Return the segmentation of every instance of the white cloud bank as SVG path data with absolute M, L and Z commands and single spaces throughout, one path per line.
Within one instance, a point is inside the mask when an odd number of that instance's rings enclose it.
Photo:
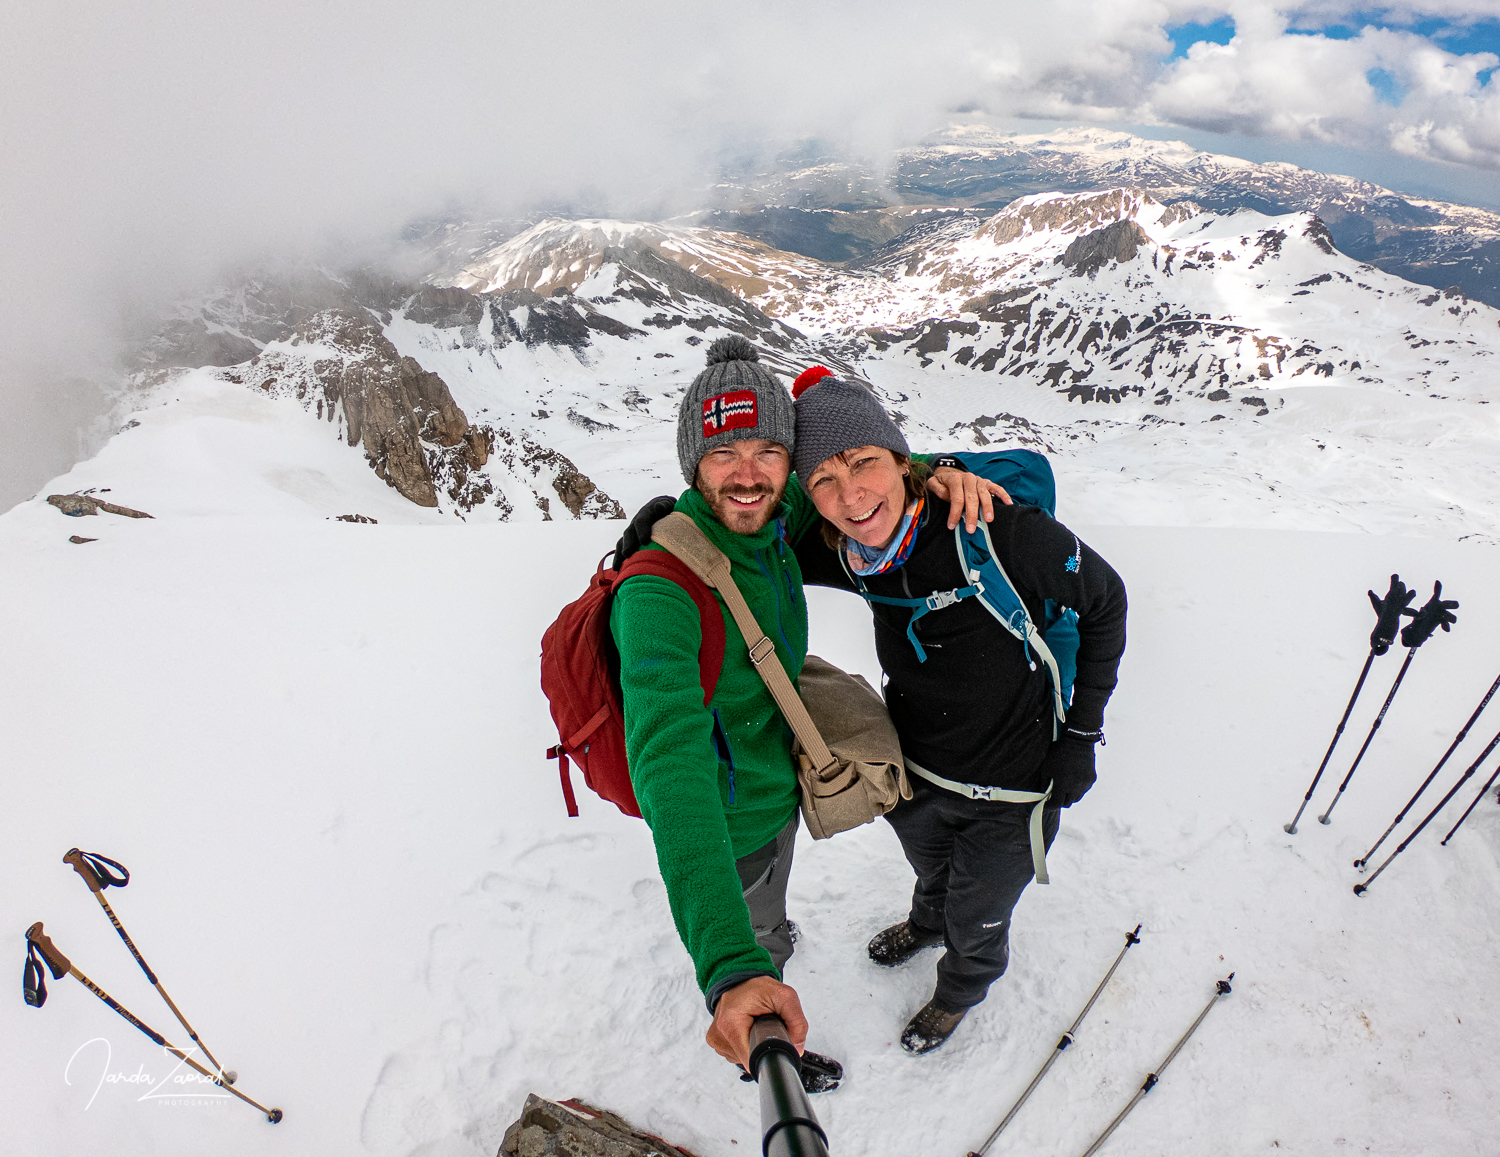
M 1382 9 L 1386 25 L 1343 41 L 1289 30 L 1357 18 L 1353 2 L 1188 4 L 1177 0 L 941 0 L 918 6 L 906 0 L 765 0 L 725 6 L 669 0 L 354 2 L 147 0 L 125 6 L 96 0 L 6 0 L 0 7 L 0 464 L 54 454 L 16 399 L 47 412 L 56 383 L 99 370 L 122 302 L 137 306 L 245 260 L 385 237 L 405 219 L 451 202 L 503 209 L 544 198 L 587 199 L 591 210 L 681 209 L 682 191 L 703 188 L 722 159 L 813 136 L 866 156 L 915 140 L 966 107 L 1003 117 L 1179 125 L 1392 150 L 1413 157 L 1500 169 L 1500 85 L 1487 79 L 1495 54 L 1458 55 L 1390 22 L 1436 18 L 1461 23 L 1498 17 L 1497 0 L 1424 0 Z M 1171 25 L 1233 19 L 1235 38 L 1172 60 Z M 1378 68 L 1405 94 L 1394 108 L 1367 79 Z M 0 480 L 0 506 L 18 496 Z

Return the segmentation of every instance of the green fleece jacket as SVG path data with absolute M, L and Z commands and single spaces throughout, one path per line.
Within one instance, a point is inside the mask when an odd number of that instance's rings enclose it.
M 724 665 L 710 705 L 704 706 L 699 670 L 700 618 L 692 598 L 676 583 L 652 576 L 636 576 L 621 584 L 614 596 L 610 626 L 620 653 L 626 747 L 635 794 L 652 834 L 677 931 L 694 962 L 698 985 L 706 993 L 732 974 L 777 974 L 768 953 L 756 943 L 734 862 L 772 841 L 796 812 L 798 793 L 789 729 L 747 654 L 747 644 L 720 598 L 726 636 Z M 730 559 L 733 578 L 792 680 L 799 676 L 807 651 L 807 614 L 800 569 L 786 536 L 799 536 L 818 516 L 808 497 L 793 483 L 776 519 L 754 535 L 735 534 L 718 521 L 698 490 L 688 490 L 676 503 Z

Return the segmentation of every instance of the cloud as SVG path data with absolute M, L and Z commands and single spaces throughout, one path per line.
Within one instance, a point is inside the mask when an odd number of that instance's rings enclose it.
M 500 213 L 547 200 L 602 212 L 657 214 L 688 209 L 726 164 L 753 169 L 772 150 L 806 137 L 872 160 L 941 126 L 959 107 L 993 117 L 1172 124 L 1346 144 L 1473 166 L 1500 167 L 1500 87 L 1487 78 L 1500 56 L 1446 51 L 1492 26 L 1494 0 L 1426 0 L 1400 5 L 1130 0 L 937 0 L 918 9 L 896 0 L 776 0 L 708 6 L 688 0 L 536 2 L 441 0 L 419 5 L 389 0 L 244 0 L 236 6 L 172 0 L 120 4 L 11 0 L 0 46 L 0 509 L 19 495 L 4 470 L 23 455 L 68 464 L 41 447 L 74 443 L 78 404 L 60 382 L 108 377 L 123 317 L 246 262 L 370 249 L 412 217 L 454 205 Z M 1226 44 L 1193 43 L 1177 56 L 1169 31 L 1193 23 L 1233 30 Z M 1382 102 L 1371 73 L 1401 95 L 1398 108 Z M 58 429 L 42 433 L 35 415 L 56 412 Z M 22 394 L 33 417 L 17 418 Z

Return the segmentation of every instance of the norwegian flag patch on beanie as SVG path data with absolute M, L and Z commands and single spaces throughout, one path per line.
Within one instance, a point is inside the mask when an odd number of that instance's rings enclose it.
M 733 429 L 757 427 L 758 423 L 757 397 L 753 390 L 736 390 L 713 396 L 703 401 L 703 434 L 705 438 Z

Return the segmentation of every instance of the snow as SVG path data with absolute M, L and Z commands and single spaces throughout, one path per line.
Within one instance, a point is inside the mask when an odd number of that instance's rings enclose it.
M 554 740 L 535 668 L 540 630 L 581 587 L 618 523 L 348 525 L 314 518 L 269 465 L 305 417 L 292 404 L 249 397 L 238 438 L 275 428 L 265 444 L 213 440 L 227 421 L 160 407 L 55 488 L 115 481 L 110 497 L 159 517 L 66 520 L 38 500 L 0 517 L 0 590 L 9 655 L 0 688 L 13 800 L 3 847 L 3 922 L 17 933 L 39 918 L 79 968 L 173 1042 L 184 1037 L 60 855 L 74 844 L 122 860 L 135 875 L 111 902 L 172 996 L 247 1093 L 287 1112 L 274 1128 L 238 1101 L 141 1098 L 152 1086 L 100 1076 L 168 1076 L 161 1053 L 71 980 L 53 981 L 45 1010 L 3 1003 L 1 1081 L 11 1093 L 12 1152 L 463 1155 L 493 1153 L 527 1092 L 599 1102 L 707 1157 L 754 1151 L 757 1099 L 701 1042 L 707 1019 L 671 924 L 646 828 L 581 791 L 582 818 L 568 820 L 545 747 Z M 789 973 L 813 1019 L 811 1044 L 844 1060 L 848 1079 L 816 1105 L 839 1153 L 963 1152 L 981 1141 L 1071 1020 L 1137 920 L 1144 939 L 996 1152 L 1081 1151 L 1122 1105 L 1232 969 L 1236 987 L 1109 1146 L 1108 1153 L 1487 1153 L 1500 970 L 1500 808 L 1484 803 L 1446 850 L 1425 835 L 1359 900 L 1351 863 L 1382 830 L 1489 686 L 1500 645 L 1495 546 L 1357 534 L 1141 525 L 1095 524 L 1063 462 L 1061 514 L 1122 571 L 1132 591 L 1131 639 L 1093 793 L 1068 813 L 1050 860 L 1054 884 L 1029 889 L 1018 910 L 1011 971 L 940 1053 L 912 1060 L 894 1042 L 930 990 L 934 953 L 888 972 L 863 957 L 867 937 L 903 915 L 911 875 L 884 823 L 798 850 L 789 908 L 805 933 Z M 1459 627 L 1425 647 L 1332 824 L 1283 834 L 1363 660 L 1371 616 L 1362 592 L 1391 573 L 1462 599 Z M 814 593 L 814 649 L 875 677 L 866 613 L 852 597 Z M 385 489 L 346 448 L 293 447 L 362 511 Z M 1398 664 L 1380 659 L 1329 775 L 1341 774 Z M 1436 785 L 1445 788 L 1498 726 L 1492 711 Z M 157 421 L 181 444 L 148 443 Z
M 271 397 L 208 368 L 164 375 L 102 452 L 0 518 L 0 596 L 7 647 L 0 696 L 12 799 L 0 852 L 0 914 L 16 934 L 38 918 L 84 972 L 175 1043 L 185 1038 L 60 856 L 73 845 L 122 860 L 135 875 L 110 901 L 171 994 L 247 1094 L 287 1112 L 274 1129 L 237 1100 L 175 1096 L 171 1061 L 72 980 L 53 981 L 45 1010 L 0 1004 L 10 1152 L 468 1157 L 493 1153 L 527 1093 L 584 1097 L 707 1157 L 754 1152 L 758 1102 L 701 1041 L 708 1021 L 670 920 L 647 829 L 580 789 L 581 818 L 565 817 L 536 663 L 541 632 L 614 542 L 619 523 L 463 521 L 407 503 L 296 399 Z M 903 1023 L 930 995 L 935 953 L 888 972 L 864 957 L 868 937 L 904 915 L 912 876 L 884 822 L 798 850 L 789 906 L 804 934 L 789 974 L 814 1021 L 810 1045 L 844 1060 L 846 1085 L 815 1103 L 839 1154 L 963 1153 L 980 1143 L 1056 1042 L 1138 921 L 1144 938 L 995 1154 L 1083 1151 L 1233 970 L 1234 988 L 1107 1148 L 1107 1154 L 1490 1154 L 1500 1008 L 1500 807 L 1483 802 L 1447 849 L 1437 845 L 1479 781 L 1359 900 L 1353 867 L 1443 751 L 1497 672 L 1500 611 L 1491 600 L 1500 553 L 1494 310 L 1440 299 L 1304 241 L 1299 218 L 1201 217 L 1166 225 L 1144 213 L 1154 253 L 1251 250 L 1261 231 L 1296 221 L 1278 259 L 1159 274 L 1146 260 L 1051 284 L 1076 314 L 1210 308 L 1286 336 L 1307 334 L 1367 368 L 1254 385 L 1261 409 L 1196 397 L 1077 406 L 1033 377 L 987 374 L 892 347 L 857 363 L 923 450 L 1020 441 L 1047 449 L 1058 473 L 1061 517 L 1117 566 L 1131 590 L 1130 638 L 1094 792 L 1065 815 L 1047 887 L 1031 887 L 1018 908 L 1010 972 L 939 1053 L 912 1060 L 895 1044 Z M 628 508 L 678 487 L 675 404 L 715 332 L 646 326 L 640 301 L 598 306 L 645 333 L 569 351 L 393 318 L 384 331 L 399 350 L 441 375 L 465 413 L 557 449 Z M 1423 649 L 1330 827 L 1315 824 L 1374 717 L 1400 656 L 1381 658 L 1298 836 L 1284 834 L 1363 662 L 1372 616 L 1363 593 L 1397 571 L 1425 597 L 1435 578 L 1461 603 L 1458 626 Z M 865 608 L 850 596 L 812 591 L 814 651 L 878 679 Z M 916 311 L 929 293 L 954 305 L 977 288 L 944 289 L 935 272 L 844 281 L 860 308 Z M 970 224 L 950 273 L 1050 261 L 1076 234 L 1026 233 L 1000 255 Z M 156 517 L 64 519 L 44 495 L 88 490 Z M 1433 787 L 1434 803 L 1500 726 L 1493 705 Z M 583 261 L 577 295 L 600 302 L 614 286 L 612 269 Z M 729 261 L 700 230 L 695 254 Z M 711 319 L 723 307 L 693 300 L 682 311 Z

